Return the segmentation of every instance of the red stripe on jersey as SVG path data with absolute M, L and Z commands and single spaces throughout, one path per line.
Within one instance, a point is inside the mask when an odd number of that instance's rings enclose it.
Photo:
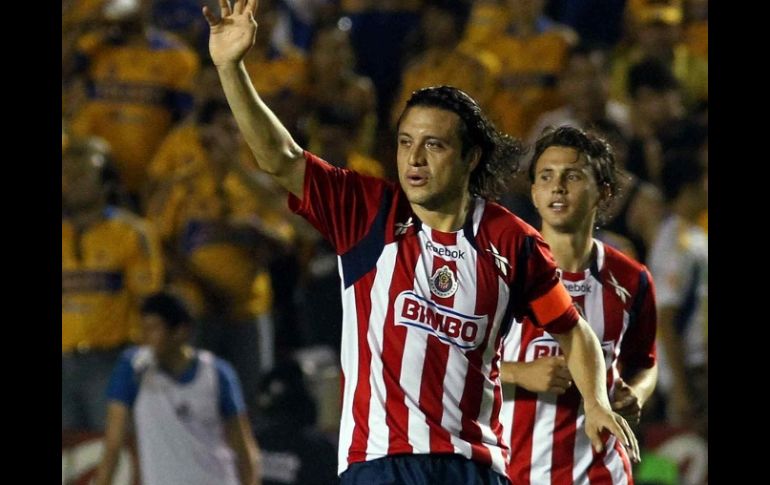
M 388 454 L 413 453 L 413 447 L 408 443 L 409 429 L 409 413 L 405 401 L 405 393 L 399 381 L 402 370 L 403 352 L 408 331 L 406 327 L 393 324 L 399 316 L 394 314 L 394 309 L 392 304 L 388 309 L 383 335 L 383 351 L 382 355 L 383 369 L 389 369 L 384 374 L 383 378 L 386 390 L 386 422 L 389 428 L 389 435 Z M 401 291 L 413 290 L 415 268 L 420 254 L 419 237 L 415 234 L 403 238 L 398 244 L 399 258 L 394 272 L 389 291 L 389 301 L 393 302 Z
M 441 427 L 441 423 L 443 415 L 443 386 L 435 384 L 444 381 L 449 352 L 449 346 L 432 335 L 428 335 L 420 391 L 420 406 L 424 413 L 429 427 L 430 449 L 432 453 L 442 452 L 451 453 L 455 450 L 452 445 L 449 433 Z
M 507 444 L 503 438 L 504 432 L 503 424 L 500 422 L 499 415 L 503 403 L 502 388 L 499 384 L 494 387 L 494 400 L 492 410 L 490 426 L 492 431 L 497 437 L 497 444 L 502 450 L 502 454 L 505 461 L 508 462 L 509 450 Z M 500 363 L 502 356 L 501 351 L 493 358 L 492 365 L 492 370 L 490 377 L 495 383 L 498 379 L 500 374 Z M 498 337 L 495 343 L 495 348 L 500 348 L 502 337 L 502 332 L 499 332 Z
M 551 484 L 556 485 L 570 484 L 573 480 L 574 452 L 576 437 L 576 427 L 577 411 L 582 397 L 573 385 L 562 395 L 557 398 L 557 407 L 554 425 L 551 472 Z
M 603 283 L 602 287 L 603 291 L 602 297 L 603 301 L 604 321 L 604 332 L 603 336 L 599 336 L 601 342 L 611 341 L 617 343 L 623 330 L 624 310 L 626 305 L 615 292 L 615 290 L 609 282 L 610 278 L 604 277 L 602 279 Z M 610 392 L 614 384 L 614 374 L 611 368 L 607 368 L 606 383 L 607 387 Z M 605 268 L 602 273 L 606 271 L 607 263 L 611 262 L 606 259 Z M 610 360 L 615 361 L 614 354 Z M 613 352 L 617 350 L 613 346 Z M 631 302 L 627 300 L 627 305 Z
M 436 336 L 428 335 L 420 391 L 420 406 L 424 411 L 429 428 L 430 446 L 431 453 L 452 453 L 454 450 L 449 433 L 441 426 L 443 414 L 443 402 L 444 388 L 435 384 L 444 381 L 449 353 L 449 345 L 440 341 Z M 432 229 L 430 238 L 436 243 L 449 247 L 457 245 L 457 233 L 443 233 Z M 438 270 L 446 265 L 457 278 L 457 263 L 434 255 L 432 263 L 431 280 Z M 447 297 L 441 297 L 431 292 L 431 301 L 451 309 L 454 305 L 454 294 Z
M 596 453 L 594 450 L 592 445 L 591 448 L 593 459 L 588 471 L 589 484 L 594 485 L 612 485 L 613 481 L 611 475 L 604 462 L 606 451 Z
M 356 294 L 356 309 L 358 316 L 358 377 L 352 407 L 353 418 L 355 423 L 351 444 L 348 453 L 348 464 L 365 460 L 369 430 L 368 422 L 371 393 L 370 378 L 371 352 L 367 339 L 369 327 L 369 316 L 371 312 L 371 299 L 357 296 L 359 292 L 370 292 L 376 275 L 376 270 L 366 275 L 353 287 Z
M 481 396 L 483 396 L 484 378 L 482 374 L 483 364 L 483 356 L 489 343 L 489 335 L 494 325 L 487 326 L 485 335 L 481 345 L 476 349 L 466 354 L 468 365 L 464 390 L 460 405 L 462 412 L 462 429 L 460 437 L 472 443 L 480 443 L 482 439 L 482 433 L 477 421 L 480 413 L 481 403 Z M 475 314 L 479 315 L 488 314 L 490 323 L 494 321 L 497 311 L 497 298 L 492 298 L 491 294 L 499 297 L 498 288 L 498 278 L 495 272 L 485 271 L 482 267 L 490 262 L 479 256 L 476 261 L 477 291 Z M 491 455 L 489 449 L 480 444 L 472 446 L 472 458 L 483 463 L 491 464 Z M 499 443 L 502 437 L 501 428 L 497 426 L 497 438 Z M 497 352 L 499 352 L 499 339 L 495 340 Z M 497 416 L 492 415 L 493 419 L 497 421 Z
M 529 485 L 531 468 L 535 419 L 537 403 L 537 394 L 518 386 L 516 390 L 515 408 L 511 430 L 511 458 L 508 470 L 508 475 L 512 482 L 518 485 Z

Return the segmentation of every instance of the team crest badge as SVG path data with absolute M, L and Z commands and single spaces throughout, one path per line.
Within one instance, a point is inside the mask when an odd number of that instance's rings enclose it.
M 434 273 L 430 280 L 430 289 L 433 294 L 441 298 L 448 298 L 455 294 L 458 286 L 458 281 L 453 271 L 448 266 L 444 265 Z

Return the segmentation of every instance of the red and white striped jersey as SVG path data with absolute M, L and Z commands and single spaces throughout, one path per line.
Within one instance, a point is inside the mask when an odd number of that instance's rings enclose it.
M 632 484 L 631 467 L 626 451 L 614 436 L 610 436 L 603 453 L 595 454 L 584 430 L 585 419 L 581 397 L 574 385 L 560 396 L 550 393 L 536 393 L 515 385 L 513 395 L 506 392 L 500 418 L 505 428 L 504 436 L 513 451 L 508 469 L 508 476 L 514 484 L 551 484 L 555 485 L 588 484 Z M 652 279 L 646 267 L 595 239 L 595 257 L 589 269 L 580 273 L 560 272 L 562 280 L 580 314 L 587 320 L 600 341 L 607 369 L 607 388 L 611 399 L 614 385 L 622 369 L 652 368 L 656 360 L 655 340 L 656 324 L 655 291 Z M 504 340 L 503 361 L 529 362 L 540 357 L 558 355 L 563 353 L 550 334 L 525 323 L 515 322 Z
M 327 238 L 338 254 L 343 306 L 341 355 L 343 397 L 339 447 L 339 474 L 352 463 L 398 454 L 455 453 L 485 464 L 504 476 L 508 453 L 498 416 L 502 401 L 499 373 L 501 341 L 513 316 L 526 317 L 556 331 L 565 331 L 575 325 L 579 317 L 559 280 L 554 259 L 539 233 L 502 207 L 477 198 L 462 229 L 451 234 L 434 230 L 419 221 L 398 185 L 331 166 L 306 151 L 307 165 L 302 199 L 289 195 L 289 208 L 304 217 Z

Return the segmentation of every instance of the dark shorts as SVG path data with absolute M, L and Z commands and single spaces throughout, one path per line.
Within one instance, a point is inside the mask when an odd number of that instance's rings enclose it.
M 340 476 L 340 485 L 505 485 L 510 485 L 509 479 L 492 470 L 489 466 L 478 463 L 456 454 L 416 454 L 414 455 L 394 455 L 370 461 L 354 463 Z

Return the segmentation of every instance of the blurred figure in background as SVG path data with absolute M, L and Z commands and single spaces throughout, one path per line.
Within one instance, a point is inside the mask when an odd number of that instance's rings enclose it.
M 159 243 L 153 227 L 148 221 L 124 209 L 109 205 L 108 198 L 118 182 L 110 167 L 108 146 L 104 140 L 92 137 L 84 138 L 67 136 L 63 147 L 62 170 L 62 429 L 102 431 L 104 426 L 106 402 L 104 394 L 111 370 L 124 346 L 136 340 L 139 328 L 139 306 L 141 297 L 160 288 L 163 281 L 163 261 Z
M 284 359 L 262 381 L 258 405 L 257 423 L 255 432 L 261 448 L 263 485 L 333 485 L 339 482 L 336 471 L 336 446 L 317 429 L 317 403 L 307 387 L 303 373 L 299 365 L 292 359 Z
M 577 34 L 568 27 L 557 23 L 545 15 L 545 0 L 506 0 L 508 25 L 501 35 L 491 37 L 482 47 L 497 56 L 502 67 L 496 92 L 492 102 L 493 118 L 502 129 L 514 136 L 525 137 L 536 118 L 542 113 L 558 106 L 560 102 L 556 86 L 557 77 L 566 64 L 568 49 L 578 42 Z
M 686 43 L 682 31 L 683 12 L 682 0 L 629 0 L 626 10 L 628 31 L 626 35 L 626 44 L 618 46 L 612 64 L 612 73 L 611 96 L 615 99 L 622 101 L 628 99 L 626 89 L 630 70 L 633 65 L 648 58 L 656 59 L 671 70 L 681 87 L 684 104 L 689 110 L 699 102 L 708 100 L 708 60 L 693 53 Z
M 260 22 L 254 49 L 249 52 L 244 61 L 248 74 L 255 87 L 266 102 L 270 103 L 276 113 L 293 132 L 304 133 L 300 129 L 303 114 L 308 107 L 308 94 L 310 90 L 308 58 L 305 52 L 290 44 L 277 45 L 272 41 L 274 32 L 280 19 L 281 14 L 278 0 L 260 0 L 258 7 Z M 216 92 L 221 94 L 221 88 L 215 87 Z
M 470 12 L 470 6 L 466 2 L 447 0 L 428 0 L 423 8 L 416 55 L 408 61 L 402 73 L 400 91 L 391 110 L 391 126 L 395 127 L 401 112 L 402 107 L 414 91 L 427 86 L 450 85 L 463 90 L 477 100 L 482 108 L 487 109 L 495 88 L 495 81 L 492 68 L 497 72 L 500 68 L 499 63 L 485 64 L 493 55 L 485 51 L 480 47 L 462 48 L 460 45 Z
M 377 126 L 377 100 L 373 83 L 368 77 L 359 75 L 354 71 L 356 60 L 348 32 L 335 26 L 322 27 L 317 33 L 311 47 L 309 61 L 309 111 L 316 111 L 321 107 L 336 106 L 352 114 L 354 128 L 348 136 L 352 136 L 355 150 L 360 154 L 370 156 L 373 151 Z M 318 148 L 315 119 L 311 116 L 308 122 L 308 143 L 311 150 Z
M 669 68 L 658 60 L 649 58 L 632 66 L 629 72 L 628 89 L 631 101 L 631 137 L 629 141 L 626 169 L 641 179 L 662 188 L 663 181 L 661 172 L 664 158 L 667 153 L 676 150 L 688 150 L 697 151 L 706 133 L 706 127 L 691 116 L 684 105 L 680 85 Z
M 275 343 L 275 331 L 272 315 L 274 294 L 269 268 L 273 259 L 289 253 L 293 244 L 294 232 L 283 205 L 275 203 L 279 195 L 271 181 L 247 176 L 239 172 L 240 163 L 251 156 L 245 146 L 226 102 L 217 96 L 203 101 L 196 117 L 173 131 L 160 147 L 150 167 L 153 192 L 149 199 L 149 216 L 158 222 L 162 232 L 172 285 L 185 290 L 196 303 L 200 322 L 195 341 L 196 345 L 211 351 L 232 363 L 243 385 L 247 403 L 254 403 L 261 372 L 272 366 Z
M 170 294 L 161 292 L 150 295 L 141 306 L 144 345 L 130 348 L 123 353 L 111 376 L 108 392 L 109 403 L 104 455 L 97 472 L 96 485 L 110 485 L 119 453 L 129 431 L 129 423 L 133 423 L 137 438 L 142 483 L 146 485 L 256 485 L 260 483 L 259 452 L 250 429 L 239 381 L 230 365 L 209 352 L 196 349 L 188 343 L 193 327 L 193 319 L 180 300 Z
M 692 152 L 672 153 L 663 166 L 663 189 L 670 214 L 662 222 L 658 236 L 651 250 L 649 260 L 650 268 L 657 284 L 658 305 L 660 370 L 659 387 L 666 401 L 666 417 L 672 424 L 692 427 L 707 437 L 708 433 L 708 236 L 698 224 L 698 218 L 708 203 L 708 180 L 707 165 Z
M 110 142 L 116 167 L 129 192 L 138 204 L 139 194 L 146 179 L 146 169 L 155 151 L 170 128 L 192 110 L 192 82 L 199 68 L 199 57 L 177 37 L 149 26 L 150 0 L 110 0 L 104 3 L 103 14 L 106 21 L 105 28 L 85 34 L 77 43 L 76 75 L 81 77 L 87 88 L 87 99 L 73 117 L 72 130 L 76 135 L 98 135 Z

